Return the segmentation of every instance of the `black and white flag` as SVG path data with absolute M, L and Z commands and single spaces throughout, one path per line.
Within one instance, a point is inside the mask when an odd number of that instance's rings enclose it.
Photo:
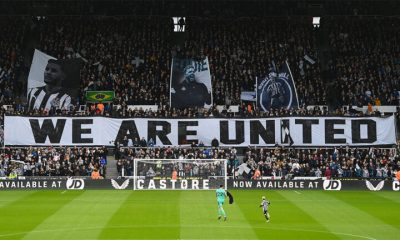
M 314 59 L 313 59 L 309 56 L 306 54 L 305 56 L 304 54 L 304 59 L 309 62 L 309 63 L 313 65 L 314 64 L 316 63 Z
M 80 69 L 82 61 L 81 59 L 77 59 L 59 60 L 38 50 L 35 50 L 28 78 L 28 82 L 27 95 L 29 108 L 30 110 L 39 109 L 45 109 L 50 110 L 51 108 L 60 109 L 69 109 L 70 106 L 75 104 L 75 100 L 79 93 L 80 75 Z
M 256 90 L 257 94 L 257 104 L 261 111 L 268 111 L 272 108 L 275 109 L 279 109 L 283 108 L 287 109 L 294 108 L 298 108 L 299 104 L 296 90 L 295 85 L 288 63 L 286 61 L 280 72 L 275 69 L 271 70 L 268 76 L 262 79 L 257 79 L 257 86 Z
M 0 82 L 3 81 L 3 77 L 4 79 L 6 75 L 6 71 L 0 67 Z
M 290 133 L 289 120 L 281 120 L 281 129 L 282 143 L 285 144 L 289 144 L 289 146 L 291 146 L 295 143 L 294 142 L 292 138 Z
M 210 108 L 212 105 L 212 87 L 209 62 L 207 58 L 201 60 L 173 58 L 171 69 L 170 96 L 170 103 L 172 108 L 182 108 L 193 107 Z
M 256 92 L 254 91 L 242 91 L 240 97 L 242 101 L 250 101 L 255 102 L 256 100 Z

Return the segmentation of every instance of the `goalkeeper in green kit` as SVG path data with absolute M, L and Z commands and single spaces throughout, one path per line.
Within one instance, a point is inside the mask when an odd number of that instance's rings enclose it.
M 226 221 L 227 217 L 225 212 L 223 208 L 223 205 L 225 201 L 225 196 L 226 198 L 227 194 L 224 188 L 223 189 L 223 185 L 220 185 L 220 188 L 216 190 L 216 194 L 218 206 L 218 220 L 220 220 L 222 216 L 224 217 L 224 221 Z

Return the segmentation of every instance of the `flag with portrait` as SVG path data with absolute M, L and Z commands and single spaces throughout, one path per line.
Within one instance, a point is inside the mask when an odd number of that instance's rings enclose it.
M 208 58 L 207 57 L 203 59 L 189 59 L 173 58 L 171 66 L 170 89 L 170 104 L 172 108 L 186 108 L 190 107 L 209 108 L 212 106 L 212 87 L 210 69 Z
M 271 109 L 286 109 L 297 108 L 299 107 L 299 103 L 294 81 L 293 77 L 290 70 L 289 64 L 286 61 L 279 72 L 275 67 L 269 71 L 271 72 L 264 78 L 256 78 L 257 86 L 256 90 L 257 96 L 257 104 L 261 112 L 262 111 L 268 111 Z
M 76 99 L 79 95 L 80 79 L 80 69 L 82 64 L 82 60 L 78 58 L 73 59 L 59 60 L 38 50 L 35 50 L 28 78 L 27 91 L 28 106 L 30 110 L 41 109 L 48 111 L 52 109 L 67 109 L 76 104 Z

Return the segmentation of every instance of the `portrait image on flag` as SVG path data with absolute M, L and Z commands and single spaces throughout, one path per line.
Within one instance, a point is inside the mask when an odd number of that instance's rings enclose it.
M 182 108 L 193 107 L 210 108 L 212 105 L 212 87 L 210 69 L 208 58 L 207 57 L 203 59 L 187 59 L 173 58 L 171 66 L 170 91 L 170 103 L 172 108 Z
M 38 50 L 35 50 L 28 78 L 27 98 L 29 110 L 41 109 L 46 110 L 56 109 L 67 110 L 76 104 L 76 99 L 79 95 L 80 79 L 80 69 L 82 61 L 81 59 L 73 59 L 59 60 Z
M 289 64 L 286 61 L 281 68 L 282 69 L 277 69 L 273 63 L 273 67 L 265 78 L 257 78 L 256 92 L 257 96 L 257 104 L 261 112 L 262 111 L 268 111 L 272 108 L 273 109 L 278 109 L 285 108 L 283 109 L 298 108 L 299 106 L 298 98 L 293 77 L 290 70 Z

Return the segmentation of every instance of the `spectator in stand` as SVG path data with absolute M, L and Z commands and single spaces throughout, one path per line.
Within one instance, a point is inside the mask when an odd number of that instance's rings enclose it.
M 258 168 L 254 171 L 254 175 L 252 177 L 253 180 L 259 180 L 261 177 L 261 173 L 259 169 Z
M 100 178 L 100 174 L 98 170 L 99 169 L 94 169 L 91 175 L 91 179 L 94 180 L 102 179 Z
M 101 102 L 99 102 L 96 107 L 96 114 L 99 115 L 103 115 L 104 113 L 104 104 Z
M 330 168 L 328 167 L 326 167 L 324 175 L 327 179 L 331 179 L 332 173 Z
M 150 138 L 148 142 L 148 145 L 146 146 L 150 147 L 154 147 L 155 144 L 152 138 Z
M 147 143 L 144 137 L 142 137 L 140 141 L 140 147 L 147 147 Z

